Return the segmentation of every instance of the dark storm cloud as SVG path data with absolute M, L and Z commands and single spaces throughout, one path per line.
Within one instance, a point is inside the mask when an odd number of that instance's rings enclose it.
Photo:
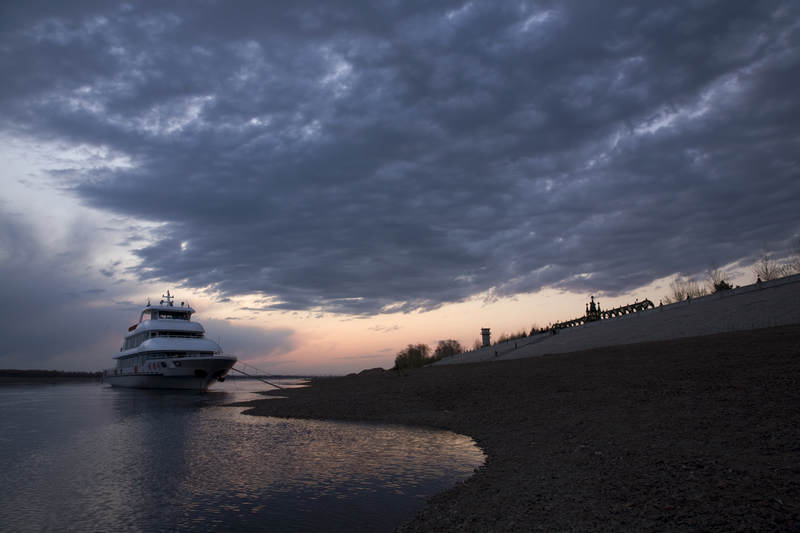
M 0 350 L 0 368 L 50 368 L 94 370 L 110 365 L 112 350 L 117 348 L 127 322 L 136 312 L 129 302 L 115 302 L 113 297 L 97 286 L 101 281 L 86 271 L 92 249 L 87 243 L 91 240 L 80 238 L 80 225 L 72 228 L 72 244 L 67 252 L 48 253 L 37 241 L 36 235 L 16 217 L 0 211 L 0 293 L 3 303 L 0 313 L 4 341 Z
M 0 89 L 5 132 L 100 146 L 131 159 L 132 167 L 67 173 L 62 177 L 87 204 L 165 225 L 155 241 L 137 250 L 140 276 L 217 289 L 222 297 L 251 293 L 262 294 L 264 309 L 315 309 L 351 313 L 428 308 L 490 290 L 498 296 L 550 287 L 620 293 L 674 272 L 697 272 L 715 264 L 750 260 L 765 247 L 781 248 L 800 231 L 798 158 L 800 62 L 800 9 L 795 2 L 696 1 L 647 6 L 623 2 L 438 3 L 252 4 L 72 4 L 63 11 L 23 4 L 4 8 L 2 66 L 8 80 Z
M 0 313 L 2 328 L 2 346 L 0 350 L 0 368 L 38 368 L 94 371 L 113 365 L 112 357 L 121 344 L 122 337 L 129 325 L 138 318 L 143 302 L 136 303 L 118 298 L 123 288 L 116 286 L 111 290 L 97 287 L 108 284 L 102 268 L 96 273 L 89 266 L 94 252 L 91 239 L 82 234 L 82 225 L 78 221 L 70 231 L 68 251 L 47 250 L 39 241 L 35 232 L 19 220 L 19 216 L 7 214 L 0 204 L 0 298 L 3 303 Z M 210 337 L 223 339 L 225 350 L 244 359 L 290 351 L 294 346 L 292 331 L 284 328 L 263 329 L 244 326 L 235 326 L 220 320 L 205 320 L 201 319 Z

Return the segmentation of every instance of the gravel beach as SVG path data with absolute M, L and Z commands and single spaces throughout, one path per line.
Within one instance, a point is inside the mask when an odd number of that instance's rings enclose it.
M 487 455 L 487 463 L 465 482 L 431 499 L 418 515 L 397 529 L 404 531 L 800 531 L 800 325 L 796 325 L 505 361 L 433 367 L 404 372 L 375 370 L 340 378 L 315 379 L 309 388 L 280 391 L 287 399 L 247 402 L 249 415 L 390 422 L 441 427 L 472 437 Z

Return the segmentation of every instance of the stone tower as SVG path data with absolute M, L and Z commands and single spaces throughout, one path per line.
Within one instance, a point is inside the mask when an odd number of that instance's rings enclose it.
M 482 328 L 481 330 L 482 342 L 482 346 L 485 347 L 490 346 L 491 342 L 490 341 L 490 328 Z

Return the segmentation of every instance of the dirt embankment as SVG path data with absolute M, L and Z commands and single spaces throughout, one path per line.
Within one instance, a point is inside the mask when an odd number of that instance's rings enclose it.
M 284 391 L 285 400 L 258 400 L 249 404 L 251 414 L 271 416 L 380 421 L 435 426 L 471 436 L 487 454 L 487 464 L 468 480 L 433 498 L 413 520 L 398 527 L 400 531 L 642 531 L 721 530 L 800 531 L 800 326 L 782 327 L 499 362 L 434 367 L 404 372 L 370 372 L 357 376 L 315 380 L 310 388 Z

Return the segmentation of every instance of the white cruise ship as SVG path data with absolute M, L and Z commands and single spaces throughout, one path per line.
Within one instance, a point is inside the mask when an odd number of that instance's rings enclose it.
M 104 380 L 116 387 L 187 389 L 205 391 L 212 383 L 223 380 L 236 361 L 236 357 L 224 355 L 218 343 L 204 337 L 205 330 L 201 324 L 190 320 L 195 310 L 181 302 L 180 306 L 172 304 L 174 297 L 168 291 L 158 305 L 147 304 L 140 314 L 138 322 L 129 328 L 119 354 L 115 356 L 116 368 L 103 370 Z

